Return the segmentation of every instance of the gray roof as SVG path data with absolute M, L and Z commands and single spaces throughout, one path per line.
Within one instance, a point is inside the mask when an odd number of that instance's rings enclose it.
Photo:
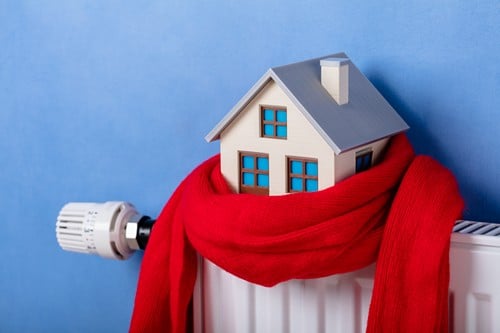
M 321 71 L 320 60 L 327 58 L 348 58 L 343 52 L 323 57 L 269 69 L 233 108 L 212 130 L 205 138 L 209 142 L 219 139 L 221 133 L 265 86 L 272 79 L 287 95 L 337 154 L 351 149 L 404 131 L 410 128 L 371 83 L 349 59 L 349 103 L 339 106 L 322 85 L 320 73 Z

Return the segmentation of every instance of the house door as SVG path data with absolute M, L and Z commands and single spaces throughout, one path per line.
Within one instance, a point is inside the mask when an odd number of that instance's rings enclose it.
M 269 195 L 269 158 L 267 154 L 244 152 L 240 152 L 240 193 L 248 193 L 260 195 Z

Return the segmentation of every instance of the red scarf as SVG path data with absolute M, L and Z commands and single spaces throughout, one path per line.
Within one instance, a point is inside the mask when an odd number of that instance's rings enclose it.
M 186 314 L 192 295 L 197 269 L 196 252 L 231 273 L 253 283 L 269 286 L 291 279 L 316 278 L 359 269 L 377 260 L 374 287 L 368 322 L 368 332 L 447 332 L 448 325 L 449 244 L 453 223 L 459 216 L 463 206 L 454 177 L 430 157 L 416 156 L 404 134 L 393 138 L 382 163 L 322 191 L 279 196 L 260 196 L 232 193 L 220 172 L 219 156 L 209 159 L 192 172 L 180 185 L 161 213 L 156 223 L 143 258 L 130 332 L 184 332 L 187 318 Z

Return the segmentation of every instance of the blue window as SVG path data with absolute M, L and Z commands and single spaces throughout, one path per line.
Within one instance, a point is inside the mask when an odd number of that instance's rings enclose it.
M 306 172 L 305 173 L 310 176 L 318 176 L 318 167 L 317 162 L 306 162 L 305 165 Z
M 247 172 L 242 172 L 243 176 L 242 183 L 247 186 L 254 186 L 255 182 L 255 177 L 253 173 Z
M 269 160 L 268 155 L 256 153 L 248 153 L 240 153 L 240 193 L 269 194 Z
M 242 164 L 244 169 L 254 169 L 254 157 L 252 156 L 243 156 L 242 159 Z
M 288 158 L 288 192 L 313 192 L 318 191 L 318 164 L 317 160 L 313 159 L 295 158 Z
M 362 151 L 357 153 L 356 156 L 356 173 L 358 173 L 369 169 L 372 165 L 372 159 L 373 153 L 370 149 L 370 151 Z
M 261 107 L 261 136 L 264 137 L 284 139 L 288 138 L 287 137 L 287 115 L 286 108 L 282 107 Z
M 290 169 L 292 174 L 302 174 L 302 168 L 303 162 L 301 161 L 295 160 L 291 160 L 290 163 Z
M 260 187 L 269 187 L 269 175 L 267 174 L 258 174 L 257 177 L 257 185 Z
M 316 179 L 307 179 L 305 180 L 306 186 L 306 190 L 307 192 L 311 192 L 318 191 L 318 180 Z
M 292 177 L 291 178 L 291 186 L 290 186 L 292 191 L 297 192 L 302 192 L 303 190 L 303 182 L 302 178 Z

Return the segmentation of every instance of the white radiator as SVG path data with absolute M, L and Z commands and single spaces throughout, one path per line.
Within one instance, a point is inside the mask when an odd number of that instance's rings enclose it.
M 374 264 L 359 271 L 318 279 L 289 281 L 270 288 L 254 285 L 229 274 L 208 261 L 201 259 L 199 273 L 194 296 L 194 333 L 321 333 L 334 332 L 345 333 L 365 331 L 373 284 Z M 450 253 L 451 265 L 450 300 L 450 332 L 457 333 L 463 332 L 478 333 L 489 332 L 493 333 L 500 332 L 500 224 L 465 221 L 458 221 L 454 228 Z

